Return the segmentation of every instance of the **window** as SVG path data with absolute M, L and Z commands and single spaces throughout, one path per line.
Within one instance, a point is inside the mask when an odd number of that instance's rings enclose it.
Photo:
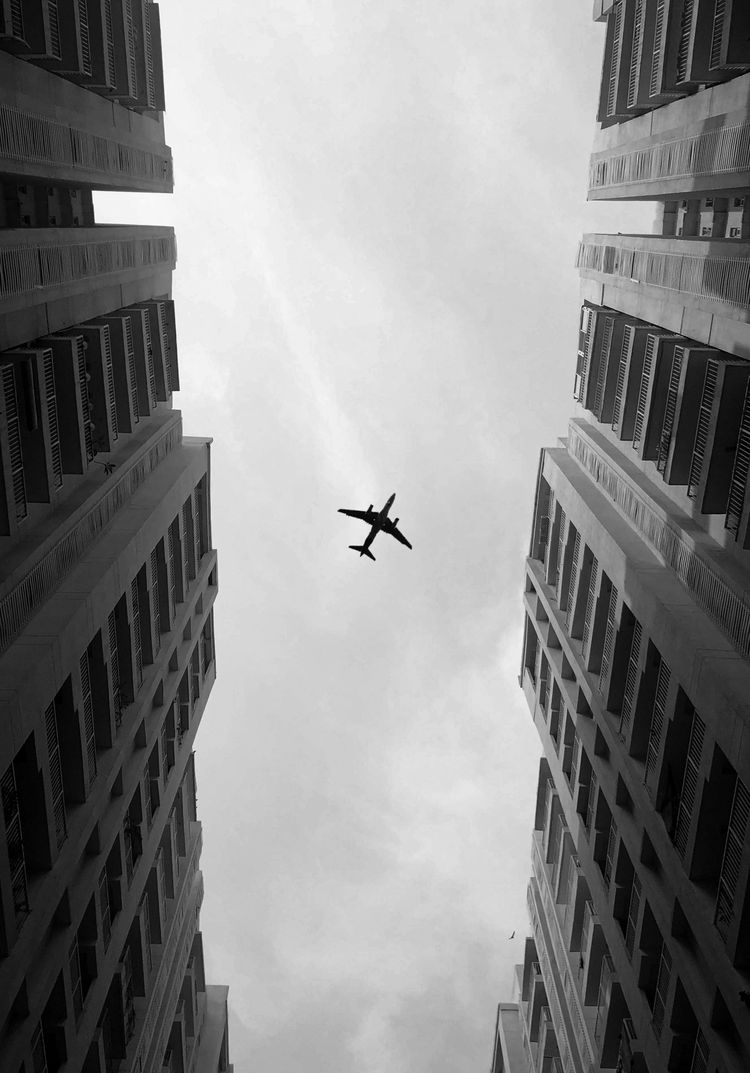
M 0 781 L 0 790 L 6 834 L 7 846 L 10 867 L 12 892 L 14 909 L 17 921 L 24 919 L 29 910 L 24 847 L 18 797 L 13 763 L 11 763 Z
M 83 1010 L 83 992 L 79 951 L 78 937 L 76 935 L 69 952 L 69 963 L 73 1009 L 76 1022 L 79 1020 Z
M 711 236 L 712 230 L 711 226 L 701 226 L 701 236 Z
M 739 238 L 741 234 L 741 228 L 735 226 L 730 228 L 730 238 Z

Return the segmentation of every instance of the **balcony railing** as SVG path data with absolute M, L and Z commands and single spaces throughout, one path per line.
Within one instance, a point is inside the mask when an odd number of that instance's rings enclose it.
M 617 629 L 616 616 L 619 596 L 617 588 L 613 585 L 610 590 L 607 617 L 602 652 L 599 682 L 600 691 L 605 688 L 610 669 Z
M 674 845 L 681 857 L 685 857 L 695 804 L 698 792 L 700 767 L 705 730 L 705 724 L 698 714 L 694 711 L 686 762 L 675 824 Z
M 18 406 L 16 392 L 14 368 L 12 364 L 0 365 L 0 388 L 3 397 L 7 431 L 10 469 L 10 487 L 6 491 L 6 496 L 13 504 L 13 516 L 17 522 L 21 521 L 27 516 L 28 510 L 26 493 Z
M 726 634 L 742 654 L 750 655 L 750 604 L 706 561 L 642 499 L 636 490 L 581 436 L 574 421 L 570 426 L 568 442 L 570 452 L 592 476 L 605 495 L 616 504 L 643 537 L 659 554 L 698 603 Z
M 665 290 L 745 308 L 750 304 L 750 264 L 746 258 L 718 256 L 702 249 L 698 252 L 664 251 L 657 246 L 663 239 L 622 237 L 607 235 L 588 235 L 580 242 L 576 265 L 582 273 L 616 277 Z M 637 246 L 628 245 L 628 241 L 637 242 Z
M 553 889 L 543 855 L 541 832 L 536 832 L 533 837 L 533 868 L 552 944 L 551 950 L 562 978 L 569 979 L 566 967 L 569 963 L 569 950 L 561 927 Z M 580 995 L 574 986 L 566 984 L 565 993 L 567 1007 L 580 1054 L 588 1057 L 589 1062 L 594 1063 L 594 1053 L 584 1018 Z M 561 1052 L 567 1037 L 563 1034 L 561 1043 L 559 1024 L 555 1021 L 554 995 L 550 996 L 552 981 L 545 978 L 545 954 L 540 952 L 540 962 L 547 996 L 551 1006 L 552 1018 Z M 570 867 L 576 875 L 580 869 L 580 863 L 576 855 L 571 855 Z M 536 911 L 536 904 L 530 889 L 529 903 L 532 920 Z
M 741 521 L 744 509 L 748 475 L 750 471 L 750 379 L 746 387 L 737 445 L 731 479 L 729 496 L 725 521 L 725 528 L 737 535 Z
M 635 948 L 635 943 L 638 926 L 640 911 L 642 888 L 638 874 L 634 872 L 633 877 L 629 902 L 625 936 L 625 945 L 629 956 L 632 959 Z
M 712 416 L 718 376 L 718 364 L 714 361 L 707 361 L 703 389 L 687 487 L 687 495 L 692 498 L 696 497 L 701 479 Z
M 695 1041 L 689 1073 L 707 1073 L 709 1066 L 709 1058 L 710 1054 L 708 1044 L 700 1028 L 698 1028 Z
M 692 24 L 693 14 L 693 0 L 684 0 L 684 6 L 681 18 L 681 25 L 677 58 L 676 82 L 681 83 L 687 80 L 688 74 L 688 61 L 690 50 L 690 44 L 693 28 Z
M 52 547 L 45 555 L 0 602 L 0 652 L 5 649 L 23 627 L 39 605 L 61 581 L 79 560 L 85 549 L 89 547 L 120 508 L 175 446 L 181 441 L 181 427 L 178 415 L 155 441 L 145 456 L 137 456 L 123 469 L 118 480 Z
M 15 232 L 9 232 L 8 243 L 0 243 L 0 300 L 35 292 L 42 288 L 52 287 L 153 265 L 172 264 L 176 258 L 174 235 L 170 228 L 144 228 L 139 236 L 133 236 L 130 228 L 119 238 L 112 229 L 108 238 L 100 240 L 92 236 L 89 241 L 81 241 L 81 229 L 73 229 L 76 233 L 64 241 L 35 240 L 12 244 Z
M 676 182 L 692 177 L 740 172 L 750 169 L 750 122 L 741 122 L 703 131 L 683 137 L 666 136 L 657 144 L 613 153 L 593 162 L 589 174 L 589 186 L 592 191 L 604 190 L 616 186 L 653 183 L 668 180 Z M 636 100 L 628 98 L 630 107 Z
M 591 900 L 586 900 L 584 907 L 581 947 L 582 951 L 586 949 L 591 941 L 594 927 L 600 923 Z
M 742 856 L 745 837 L 750 816 L 750 794 L 742 781 L 737 777 L 725 844 L 719 882 L 715 913 L 715 926 L 726 941 L 736 913 L 736 898 L 742 864 Z
M 677 345 L 674 349 L 661 432 L 657 452 L 656 465 L 659 472 L 664 473 L 668 459 L 677 407 L 682 366 L 684 357 L 684 346 Z
M 660 1039 L 664 1024 L 671 976 L 672 960 L 668 947 L 663 942 L 652 1009 L 652 1026 L 657 1039 Z

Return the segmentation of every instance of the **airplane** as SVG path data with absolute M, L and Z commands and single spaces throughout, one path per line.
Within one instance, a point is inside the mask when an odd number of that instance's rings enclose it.
M 351 549 L 359 552 L 361 557 L 365 554 L 375 562 L 375 557 L 369 549 L 378 532 L 382 531 L 391 535 L 404 545 L 411 549 L 412 545 L 397 528 L 398 518 L 392 519 L 388 518 L 388 512 L 395 498 L 395 493 L 393 493 L 380 511 L 374 511 L 371 503 L 367 511 L 340 508 L 338 512 L 364 521 L 372 527 L 363 545 L 349 545 Z

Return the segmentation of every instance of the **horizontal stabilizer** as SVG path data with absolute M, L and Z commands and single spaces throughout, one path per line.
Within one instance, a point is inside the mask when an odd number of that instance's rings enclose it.
M 366 555 L 374 561 L 375 561 L 375 557 L 368 548 L 363 545 L 359 546 L 355 545 L 349 545 L 350 548 L 359 552 L 361 557 L 362 555 Z

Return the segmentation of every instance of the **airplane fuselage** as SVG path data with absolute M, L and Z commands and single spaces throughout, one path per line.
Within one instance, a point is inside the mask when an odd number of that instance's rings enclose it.
M 363 545 L 365 549 L 369 548 L 376 536 L 378 532 L 382 530 L 387 519 L 389 510 L 392 505 L 395 498 L 395 493 L 393 493 L 380 511 L 372 525 Z

